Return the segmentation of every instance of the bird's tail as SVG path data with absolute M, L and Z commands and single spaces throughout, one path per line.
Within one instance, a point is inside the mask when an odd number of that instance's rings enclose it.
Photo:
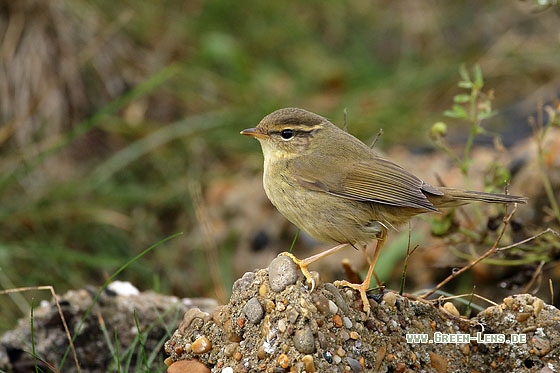
M 523 204 L 527 203 L 527 197 L 511 195 L 495 193 L 490 193 L 475 191 L 463 190 L 451 188 L 439 187 L 438 189 L 444 194 L 440 196 L 428 197 L 433 204 L 437 207 L 448 207 L 459 206 L 470 202 L 477 201 L 489 203 L 519 203 Z

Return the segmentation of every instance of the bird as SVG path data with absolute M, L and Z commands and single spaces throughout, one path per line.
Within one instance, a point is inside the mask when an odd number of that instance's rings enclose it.
M 347 246 L 365 249 L 370 242 L 377 241 L 364 282 L 356 284 L 345 281 L 336 281 L 335 286 L 346 286 L 359 291 L 365 313 L 369 313 L 370 307 L 367 295 L 377 259 L 385 242 L 389 230 L 407 222 L 415 215 L 437 211 L 441 208 L 457 206 L 476 201 L 491 203 L 526 203 L 526 198 L 521 196 L 473 191 L 437 186 L 427 183 L 395 163 L 387 159 L 349 133 L 336 126 L 324 117 L 303 109 L 290 107 L 277 110 L 264 117 L 256 127 L 242 130 L 240 134 L 256 138 L 261 146 L 264 159 L 263 186 L 268 198 L 281 214 L 303 231 L 317 240 L 336 245 L 306 259 L 299 259 L 290 253 L 285 253 L 299 266 L 313 292 L 315 283 L 308 267 L 311 263 L 336 252 Z

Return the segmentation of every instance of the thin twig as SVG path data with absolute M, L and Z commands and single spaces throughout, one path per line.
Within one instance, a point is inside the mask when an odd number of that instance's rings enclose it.
M 496 252 L 504 251 L 521 245 L 536 239 L 537 238 L 547 233 L 551 233 L 555 236 L 560 239 L 560 233 L 550 228 L 547 228 L 547 229 L 536 234 L 521 241 L 519 241 L 513 244 L 499 248 L 496 249 Z
M 411 250 L 411 232 L 410 225 L 409 223 L 408 239 L 407 248 L 407 252 L 404 261 L 402 273 L 400 286 L 399 295 L 403 295 L 404 289 L 405 288 L 406 276 L 408 265 L 408 261 L 410 257 L 419 247 L 419 245 L 415 245 Z
M 535 283 L 536 279 L 542 275 L 542 269 L 546 261 L 542 260 L 536 270 L 535 270 L 531 279 L 523 289 L 522 293 L 528 293 L 530 288 L 532 288 L 534 283 Z M 536 291 L 540 288 L 540 284 L 538 284 Z
M 474 297 L 484 301 L 494 306 L 497 306 L 498 304 L 494 302 L 487 298 L 475 293 L 464 293 L 466 294 L 462 294 L 450 296 L 441 297 L 437 299 L 438 301 L 451 300 L 461 298 L 470 297 L 470 298 Z

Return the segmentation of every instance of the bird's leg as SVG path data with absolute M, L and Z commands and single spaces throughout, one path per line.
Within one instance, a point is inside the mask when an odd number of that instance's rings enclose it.
M 367 298 L 367 292 L 369 288 L 370 284 L 371 278 L 374 274 L 374 268 L 380 252 L 384 244 L 387 235 L 387 231 L 384 227 L 377 237 L 377 243 L 371 262 L 369 266 L 368 271 L 364 280 L 361 284 L 354 284 L 347 281 L 334 281 L 335 286 L 346 286 L 359 291 L 363 305 L 363 309 L 366 314 L 369 314 L 370 308 L 369 301 Z M 379 285 L 379 281 L 375 275 L 375 277 Z
M 312 263 L 336 252 L 348 245 L 349 244 L 344 243 L 335 246 L 327 250 L 321 252 L 305 259 L 299 259 L 289 252 L 285 252 L 282 254 L 291 258 L 295 264 L 299 266 L 307 282 L 311 284 L 311 291 L 313 291 L 315 286 L 315 281 L 313 277 L 307 267 Z
M 369 266 L 371 265 L 373 261 L 372 258 L 370 258 L 367 252 L 367 249 L 369 245 L 365 246 L 362 250 L 364 254 L 364 255 L 366 258 Z M 384 287 L 382 282 L 377 275 L 374 269 L 373 271 L 373 277 L 374 277 L 379 288 L 382 289 Z M 374 252 L 374 257 L 375 255 L 375 251 Z M 375 250 L 377 250 L 377 246 L 376 248 Z

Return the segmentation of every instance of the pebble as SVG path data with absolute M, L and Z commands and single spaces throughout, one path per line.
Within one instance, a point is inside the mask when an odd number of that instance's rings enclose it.
M 290 308 L 291 306 L 289 307 L 289 309 L 286 314 L 287 315 L 287 319 L 290 324 L 295 324 L 296 321 L 299 316 L 299 314 L 296 309 Z
M 234 354 L 237 350 L 239 346 L 239 344 L 237 343 L 229 343 L 229 344 L 225 346 L 224 351 L 225 355 L 229 357 L 233 356 Z
M 292 259 L 284 255 L 280 254 L 271 262 L 268 269 L 269 271 L 269 275 L 270 289 L 275 292 L 280 292 L 284 290 L 287 286 L 295 283 L 297 279 L 297 266 Z
M 549 340 L 546 338 L 538 336 L 532 337 L 529 343 L 532 347 L 531 352 L 540 357 L 544 356 L 549 353 L 551 349 L 551 345 Z
M 406 370 L 406 364 L 402 362 L 398 362 L 400 363 L 397 363 L 395 369 L 393 370 L 397 373 L 404 373 Z
M 505 304 L 507 308 L 513 308 L 513 306 L 515 302 L 514 298 L 510 296 L 503 299 L 503 303 Z
M 459 311 L 457 309 L 454 305 L 454 304 L 450 302 L 446 302 L 445 304 L 444 302 L 443 308 L 448 312 L 454 316 L 459 317 L 460 315 Z
M 340 328 L 341 328 L 343 324 L 342 319 L 339 314 L 335 314 L 333 317 L 333 320 L 335 327 Z
M 262 284 L 259 288 L 259 294 L 261 297 L 265 297 L 267 295 L 268 291 L 268 286 L 266 284 Z
M 253 324 L 258 324 L 262 319 L 264 315 L 264 310 L 259 301 L 256 297 L 251 297 L 253 298 L 249 299 L 243 308 L 243 311 L 248 320 Z
M 517 322 L 521 323 L 524 322 L 529 319 L 532 315 L 532 313 L 528 312 L 521 312 L 523 313 L 518 313 L 516 314 L 516 318 Z
M 347 361 L 353 373 L 354 372 L 361 372 L 362 370 L 362 366 L 359 361 L 353 358 L 349 357 L 347 357 Z
M 317 308 L 322 314 L 329 315 L 330 313 L 329 300 L 323 295 L 316 292 L 313 292 L 311 296 L 314 304 Z
M 272 312 L 275 308 L 276 306 L 275 302 L 269 299 L 265 299 L 265 309 L 267 313 L 268 313 Z
M 232 367 L 224 367 L 226 368 L 222 369 L 221 373 L 234 373 L 234 371 Z
M 260 346 L 257 351 L 257 356 L 259 360 L 263 360 L 266 356 L 267 354 L 265 348 L 262 346 Z
M 331 300 L 329 300 L 328 303 L 330 312 L 333 314 L 336 314 L 338 310 L 338 306 Z
M 180 360 L 175 362 L 167 369 L 167 373 L 210 373 L 210 369 L 203 364 L 197 360 Z
M 256 275 L 254 272 L 246 272 L 243 276 L 234 282 L 232 289 L 233 293 L 247 291 L 251 286 L 254 282 Z
M 312 332 L 311 327 L 306 323 L 304 327 L 296 331 L 293 338 L 294 346 L 300 353 L 307 354 L 312 354 L 315 350 L 315 339 Z
M 192 347 L 192 352 L 196 354 L 202 354 L 208 352 L 212 348 L 212 344 L 210 340 L 206 337 L 202 336 L 198 338 L 192 343 L 191 349 Z
M 303 363 L 304 361 L 306 373 L 314 373 L 316 372 L 314 362 L 313 356 L 309 355 L 305 355 L 302 359 Z
M 345 314 L 350 312 L 349 311 L 348 305 L 346 302 L 343 298 L 338 288 L 331 283 L 325 283 L 324 288 L 330 292 L 333 296 L 337 307 L 341 309 Z M 337 312 L 332 312 L 335 313 Z
M 114 281 L 107 285 L 106 290 L 114 293 L 114 295 L 128 296 L 139 295 L 140 291 L 131 283 L 127 281 Z
M 283 354 L 280 354 L 277 360 L 277 361 L 281 368 L 287 369 L 289 366 L 289 358 L 286 354 L 282 353 Z
M 343 357 L 346 355 L 346 351 L 341 347 L 339 347 L 336 352 L 338 356 Z
M 184 314 L 183 319 L 180 324 L 178 328 L 179 333 L 183 334 L 183 335 L 187 333 L 187 330 L 190 326 L 193 320 L 198 318 L 202 320 L 204 323 L 210 320 L 211 316 L 210 314 L 202 311 L 198 308 L 191 308 Z
M 375 359 L 376 363 L 375 367 L 375 371 L 379 371 L 384 358 L 385 358 L 386 354 L 386 347 L 381 345 L 375 354 Z M 387 361 L 390 362 L 389 358 Z
M 328 344 L 328 342 L 323 332 L 319 331 L 317 333 L 317 339 L 321 348 L 322 349 L 323 349 L 327 348 Z
M 396 303 L 397 297 L 397 295 L 393 292 L 388 292 L 383 295 L 383 301 L 388 305 L 392 307 L 394 307 Z
M 535 317 L 537 317 L 544 307 L 544 303 L 541 299 L 537 298 L 534 301 L 534 305 L 533 312 Z
M 352 324 L 351 320 L 347 317 L 345 315 L 342 319 L 344 326 L 349 329 L 352 328 Z
M 278 331 L 282 333 L 284 333 L 285 332 L 287 327 L 284 319 L 280 319 L 278 322 L 277 327 L 278 325 Z
M 448 367 L 448 363 L 446 359 L 442 356 L 438 354 L 430 352 L 429 353 L 430 359 L 430 363 L 431 367 L 435 369 L 438 373 L 443 373 L 447 372 Z
M 234 327 L 234 321 L 231 319 L 229 319 L 225 321 L 221 327 L 228 341 L 233 342 L 239 342 L 242 340 L 241 336 L 237 334 L 237 332 Z

